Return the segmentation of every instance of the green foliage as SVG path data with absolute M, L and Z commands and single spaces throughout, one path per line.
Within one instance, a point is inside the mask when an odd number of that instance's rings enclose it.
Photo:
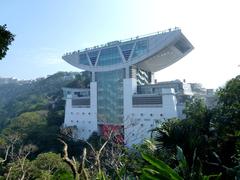
M 23 176 L 23 179 L 29 179 L 32 175 L 32 173 L 36 171 L 36 170 L 29 160 L 24 158 L 20 158 L 22 159 L 19 159 L 7 165 L 9 166 L 8 172 L 9 178 L 11 180 L 21 179 Z
M 44 111 L 40 111 L 38 112 L 30 112 L 24 113 L 12 120 L 10 124 L 2 131 L 2 133 L 5 137 L 9 137 L 13 135 L 14 134 L 19 135 L 19 140 L 20 138 L 22 142 L 29 142 L 29 141 L 33 142 L 36 137 L 36 136 L 46 125 L 46 112 Z
M 8 175 L 9 179 L 14 179 L 12 180 L 24 178 L 25 179 L 40 179 L 38 180 L 45 179 L 55 179 L 66 178 L 70 180 L 74 178 L 73 177 L 70 172 L 70 170 L 65 164 L 62 159 L 60 155 L 50 152 L 49 153 L 45 153 L 38 155 L 38 156 L 35 160 L 29 161 L 29 160 L 24 158 L 24 157 L 17 160 L 13 162 L 8 164 L 9 168 L 8 171 Z
M 60 155 L 52 152 L 47 152 L 49 153 L 43 153 L 38 155 L 37 157 L 33 162 L 36 167 L 40 170 L 47 171 L 51 171 L 49 172 L 56 171 L 58 169 L 63 169 L 67 167 L 64 163 Z
M 51 77 L 34 82 L 32 92 L 25 92 L 21 94 L 16 93 L 16 98 L 4 97 L 9 94 L 6 87 L 0 89 L 0 115 L 4 115 L 4 121 L 7 120 L 1 133 L 0 144 L 0 154 L 1 158 L 0 175 L 2 179 L 9 177 L 9 179 L 75 179 L 116 179 L 177 179 L 196 180 L 235 179 L 240 178 L 240 144 L 239 137 L 240 133 L 239 120 L 239 98 L 240 80 L 239 76 L 228 82 L 225 87 L 218 89 L 218 105 L 213 109 L 207 109 L 202 100 L 197 99 L 193 99 L 186 104 L 185 112 L 186 116 L 185 120 L 173 119 L 168 120 L 159 127 L 154 130 L 153 134 L 154 140 L 147 140 L 142 144 L 129 149 L 125 148 L 121 145 L 116 143 L 110 139 L 107 141 L 101 138 L 98 134 L 94 133 L 88 140 L 88 142 L 79 141 L 75 141 L 61 134 L 61 138 L 68 144 L 67 154 L 69 159 L 64 156 L 62 161 L 61 155 L 55 153 L 62 151 L 62 147 L 57 140 L 58 136 L 61 132 L 59 126 L 62 124 L 64 116 L 64 105 L 61 99 L 62 95 L 59 89 L 65 81 L 60 80 L 63 74 L 59 73 Z M 87 78 L 77 77 L 77 81 L 72 84 L 84 83 L 80 87 L 87 87 Z M 70 167 L 68 159 L 78 169 L 75 171 Z M 11 87 L 21 87 L 16 85 Z M 59 82 L 56 85 L 55 80 Z M 53 88 L 51 91 L 49 87 Z M 47 83 L 48 87 L 44 84 Z
M 75 80 L 68 84 L 66 87 L 71 88 L 88 88 L 90 87 L 91 73 L 86 71 L 85 71 L 81 73 L 83 74 L 81 75 L 76 75 L 76 76 Z
M 156 134 L 155 139 L 157 143 L 157 154 L 163 154 L 167 152 L 169 158 L 172 155 L 177 155 L 177 159 L 175 160 L 170 161 L 166 158 L 163 158 L 164 161 L 174 167 L 186 179 L 196 179 L 196 177 L 209 178 L 216 178 L 219 176 L 214 176 L 210 174 L 218 174 L 222 173 L 222 179 L 231 179 L 238 176 L 240 164 L 239 157 L 239 151 L 240 138 L 239 134 L 240 124 L 240 76 L 238 76 L 228 82 L 225 87 L 219 89 L 217 93 L 218 97 L 218 105 L 213 109 L 207 109 L 202 100 L 194 99 L 186 104 L 185 113 L 187 118 L 181 121 L 174 119 L 168 121 L 162 124 L 162 126 L 154 130 Z M 178 145 L 183 151 L 182 153 L 179 148 L 175 149 Z M 179 162 L 179 166 L 176 166 L 176 160 Z M 184 152 L 185 156 L 180 156 Z
M 240 167 L 240 163 L 239 159 L 240 155 L 240 146 L 239 148 L 240 141 L 240 137 L 239 133 L 240 127 L 240 74 L 236 77 L 227 82 L 225 86 L 221 88 L 217 91 L 218 99 L 218 104 L 214 112 L 214 117 L 213 122 L 216 126 L 218 137 L 218 147 L 216 152 L 220 158 L 222 164 L 228 167 L 226 171 L 230 176 L 239 176 L 240 172 L 239 167 Z
M 4 128 L 8 124 L 10 120 L 16 117 L 25 112 L 30 112 L 44 110 L 52 110 L 51 114 L 48 114 L 53 117 L 48 118 L 49 122 L 58 126 L 63 123 L 63 118 L 64 102 L 62 98 L 63 97 L 62 88 L 68 86 L 68 84 L 74 82 L 77 78 L 84 79 L 84 81 L 78 81 L 83 84 L 89 82 L 89 75 L 84 72 L 82 76 L 76 73 L 59 72 L 55 74 L 46 78 L 41 78 L 36 80 L 30 81 L 19 81 L 15 83 L 5 84 L 0 85 L 0 130 Z M 71 79 L 76 75 L 77 75 L 76 79 Z M 67 77 L 73 77 L 71 78 L 65 78 Z M 56 118 L 53 116 L 58 116 Z
M 65 169 L 62 169 L 58 170 L 53 174 L 52 179 L 53 180 L 74 180 L 74 178 L 71 172 L 65 170 Z
M 2 135 L 13 134 L 17 134 L 21 136 L 22 143 L 30 143 L 34 144 L 38 146 L 38 151 L 36 154 L 40 152 L 51 151 L 60 152 L 61 148 L 60 144 L 57 140 L 60 129 L 59 127 L 63 124 L 64 118 L 64 102 L 62 98 L 63 96 L 61 88 L 73 81 L 74 80 L 70 79 L 78 73 L 72 73 L 60 72 L 46 78 L 42 78 L 34 81 L 24 82 L 20 81 L 15 83 L 0 85 L 0 131 Z M 37 120 L 35 115 L 41 113 L 38 120 Z M 34 118 L 38 122 L 31 122 Z M 64 78 L 66 77 L 72 77 L 70 78 Z
M 61 157 L 59 154 L 56 154 L 52 152 L 47 152 L 49 153 L 43 153 L 38 155 L 36 159 L 33 161 L 32 162 L 33 165 L 37 170 L 34 174 L 35 177 L 41 179 L 45 179 L 42 177 L 48 176 L 52 178 L 59 176 L 61 174 L 65 174 L 67 177 L 70 173 L 70 169 L 66 166 Z
M 189 166 L 182 149 L 178 146 L 177 147 L 177 153 L 176 158 L 179 164 L 178 165 L 175 169 L 180 175 L 181 173 L 184 178 L 184 179 L 197 180 L 207 180 L 212 179 L 216 180 L 220 179 L 220 178 L 222 174 L 220 173 L 217 175 L 203 175 L 202 170 L 202 166 L 200 161 L 196 156 L 196 149 L 194 152 L 193 159 L 193 163 L 191 167 Z
M 162 161 L 155 158 L 147 154 L 142 154 L 142 157 L 151 165 L 147 165 L 143 168 L 142 173 L 141 179 L 152 179 L 159 180 L 157 179 L 170 180 L 183 180 L 183 178 L 179 176 L 177 172 L 176 172 L 170 167 Z
M 7 29 L 6 23 L 5 25 L 0 25 L 0 60 L 5 57 L 7 52 L 9 48 L 8 47 L 12 42 L 14 39 L 14 35 L 8 30 Z
M 219 133 L 224 134 L 232 134 L 232 132 L 239 131 L 240 129 L 240 75 L 235 78 L 231 79 L 233 80 L 228 81 L 225 87 L 221 88 L 217 91 L 218 97 L 218 105 L 216 109 L 216 114 L 215 121 L 219 129 Z

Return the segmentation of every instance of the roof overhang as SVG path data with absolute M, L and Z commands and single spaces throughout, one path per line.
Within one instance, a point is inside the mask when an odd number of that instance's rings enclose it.
M 182 33 L 180 29 L 174 31 L 164 32 L 167 34 L 159 35 L 149 36 L 150 47 L 148 51 L 142 55 L 136 58 L 131 58 L 130 60 L 119 63 L 118 64 L 102 66 L 84 65 L 79 63 L 79 52 L 77 51 L 63 56 L 63 59 L 70 64 L 78 68 L 83 69 L 87 71 L 96 72 L 111 71 L 115 70 L 129 67 L 134 65 L 146 71 L 155 72 L 165 68 L 171 65 L 179 60 L 185 56 L 195 48 L 192 45 L 188 40 Z M 105 48 L 107 47 L 102 47 Z M 101 47 L 100 50 L 101 52 Z

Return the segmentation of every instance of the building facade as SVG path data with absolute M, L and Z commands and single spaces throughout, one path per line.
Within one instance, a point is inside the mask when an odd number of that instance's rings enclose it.
M 186 89 L 191 88 L 186 85 L 183 87 L 178 86 L 178 82 L 171 86 L 154 84 L 154 72 L 155 72 L 167 67 L 176 62 L 189 53 L 194 48 L 183 34 L 179 28 L 175 28 L 153 34 L 121 41 L 114 41 L 107 44 L 65 54 L 63 58 L 65 61 L 78 68 L 91 72 L 91 77 L 90 88 L 84 89 L 79 89 L 63 88 L 66 102 L 64 126 L 76 126 L 75 137 L 86 140 L 94 131 L 104 134 L 108 134 L 112 129 L 116 133 L 123 134 L 124 142 L 128 146 L 142 142 L 144 138 L 148 138 L 150 135 L 149 131 L 168 118 L 179 117 L 181 109 L 178 102 L 180 97 L 180 93 L 184 94 L 191 93 Z

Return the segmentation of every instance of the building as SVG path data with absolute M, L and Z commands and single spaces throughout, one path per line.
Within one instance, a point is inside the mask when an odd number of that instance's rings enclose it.
M 190 86 L 184 88 L 179 86 L 179 82 L 175 82 L 170 86 L 167 84 L 154 84 L 154 72 L 158 71 L 167 67 L 176 62 L 192 51 L 193 47 L 186 37 L 183 34 L 179 28 L 174 28 L 152 34 L 120 41 L 115 41 L 102 45 L 65 54 L 63 58 L 65 61 L 78 68 L 91 72 L 91 77 L 90 88 L 84 89 L 63 88 L 66 102 L 64 126 L 74 126 L 76 130 L 75 137 L 86 140 L 94 131 L 107 135 L 112 129 L 116 133 L 123 134 L 125 144 L 129 146 L 143 141 L 143 139 L 150 136 L 149 130 L 153 128 L 166 119 L 180 116 L 181 108 L 176 100 L 181 98 L 176 94 L 187 92 Z

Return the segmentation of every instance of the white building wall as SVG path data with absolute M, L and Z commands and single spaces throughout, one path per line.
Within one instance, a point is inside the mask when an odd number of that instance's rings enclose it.
M 166 88 L 162 89 L 162 99 L 163 113 L 164 117 L 170 119 L 168 118 L 178 117 L 177 108 L 177 101 L 174 90 L 173 88 L 165 89 Z
M 64 126 L 76 126 L 77 128 L 77 133 L 76 135 L 78 139 L 87 140 L 91 134 L 95 131 L 97 132 L 98 128 L 97 127 L 97 83 L 95 82 L 91 82 L 90 87 L 90 107 L 88 108 L 78 108 L 72 107 L 72 96 L 68 95 L 66 99 L 65 114 Z
M 167 119 L 179 116 L 177 115 L 177 102 L 174 91 L 173 89 L 163 89 L 162 96 L 162 106 L 140 107 L 132 107 L 132 97 L 135 91 L 135 87 L 137 87 L 135 79 L 124 79 L 124 140 L 126 145 L 129 146 L 136 144 L 142 143 L 145 138 L 150 138 L 151 134 L 150 130 L 156 127 L 161 123 Z
M 162 94 L 162 105 L 158 106 L 144 107 L 134 107 L 132 104 L 132 99 L 133 95 L 137 92 L 137 82 L 135 78 L 123 79 L 123 83 L 124 109 L 124 117 L 123 121 L 124 127 L 124 135 L 125 145 L 130 146 L 136 144 L 142 143 L 145 138 L 150 138 L 151 134 L 150 130 L 156 127 L 167 119 L 175 117 L 178 117 L 177 106 L 177 101 L 175 96 L 174 89 L 163 89 Z M 66 99 L 65 116 L 64 126 L 77 126 L 77 139 L 87 140 L 94 131 L 98 131 L 97 118 L 97 82 L 91 82 L 90 87 L 90 108 L 76 108 L 72 107 L 72 96 L 68 95 Z

